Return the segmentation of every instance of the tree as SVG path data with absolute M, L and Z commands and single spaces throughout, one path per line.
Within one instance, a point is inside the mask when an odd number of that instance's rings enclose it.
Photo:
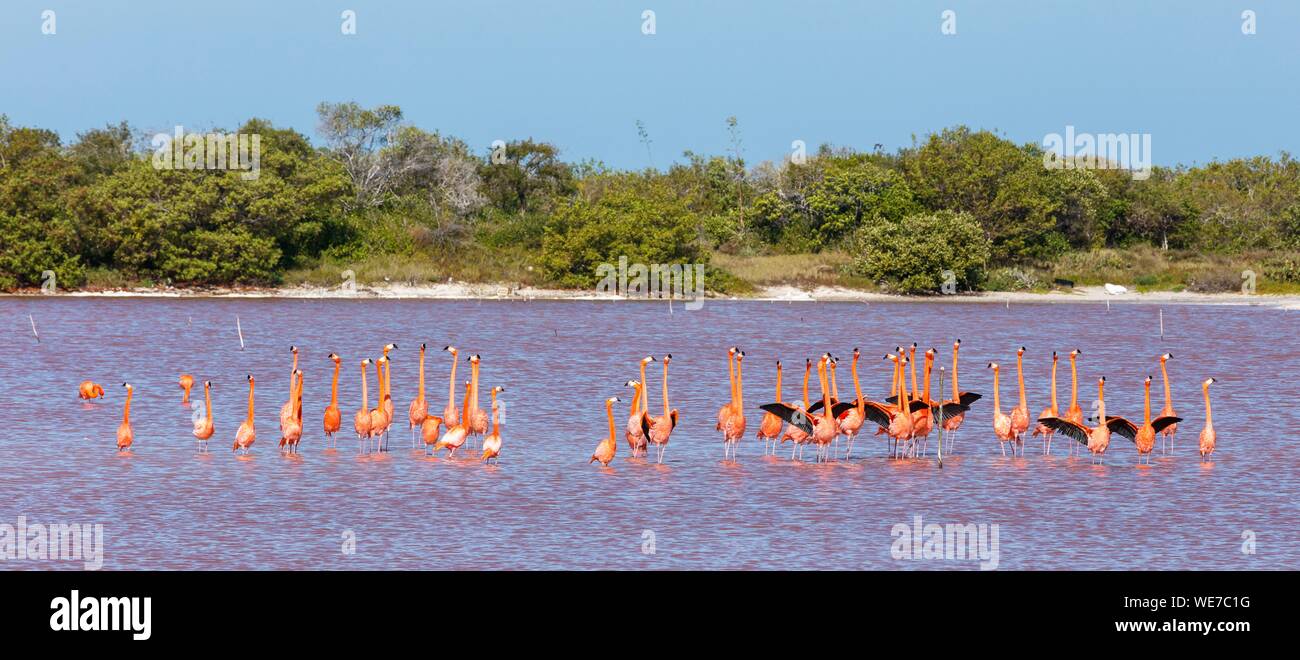
M 983 280 L 990 252 L 990 244 L 978 224 L 970 214 L 963 212 L 940 211 L 908 215 L 900 221 L 884 221 L 863 226 L 856 234 L 856 259 L 853 265 L 854 272 L 902 293 L 932 293 L 942 291 L 946 282 L 956 287 L 951 291 L 975 289 Z
M 374 207 L 383 204 L 408 168 L 416 166 L 403 157 L 408 153 L 400 149 L 385 156 L 383 152 L 398 131 L 403 115 L 400 107 L 393 105 L 382 105 L 372 109 L 365 109 L 355 102 L 337 103 L 322 102 L 317 106 L 318 130 L 325 139 L 331 155 L 341 163 L 352 184 L 354 196 L 351 206 L 358 208 Z
M 597 268 L 603 264 L 616 264 L 621 256 L 626 256 L 629 262 L 647 264 L 690 264 L 707 262 L 707 255 L 699 251 L 693 239 L 697 228 L 684 200 L 677 196 L 662 178 L 647 178 L 624 174 L 599 177 L 600 193 L 590 197 L 580 194 L 578 199 L 559 209 L 545 230 L 541 260 L 546 275 L 564 286 L 577 287 L 594 286 L 599 279 Z
M 504 212 L 524 214 L 550 210 L 557 198 L 569 195 L 575 190 L 571 168 L 559 158 L 559 150 L 554 144 L 529 140 L 507 142 L 501 159 L 491 156 L 479 166 L 479 175 L 483 183 L 483 192 L 492 206 Z

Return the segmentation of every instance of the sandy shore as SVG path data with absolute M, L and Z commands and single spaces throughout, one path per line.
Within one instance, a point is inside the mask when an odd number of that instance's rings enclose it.
M 242 298 L 359 299 L 600 300 L 623 300 L 618 296 L 586 290 L 568 290 L 457 282 L 416 285 L 402 284 L 358 285 L 354 291 L 336 287 L 302 286 L 275 288 L 144 288 L 101 290 L 80 290 L 43 295 L 39 290 L 21 291 L 6 295 L 22 297 L 53 295 L 67 297 Z M 1247 295 L 1236 293 L 1210 294 L 1162 291 L 1155 292 L 1110 294 L 1102 287 L 1079 287 L 1072 290 L 1046 293 L 1016 292 L 989 292 L 928 296 L 902 296 L 835 287 L 800 288 L 793 286 L 762 287 L 756 294 L 730 300 L 779 301 L 893 303 L 901 302 L 1006 304 L 1011 303 L 1081 303 L 1208 304 L 1258 305 L 1288 309 L 1300 309 L 1300 295 Z

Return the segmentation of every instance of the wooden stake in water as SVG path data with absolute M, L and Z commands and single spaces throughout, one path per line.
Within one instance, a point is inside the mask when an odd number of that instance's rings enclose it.
M 1164 335 L 1163 312 L 1163 309 L 1159 309 L 1160 331 L 1160 337 L 1163 341 Z
M 941 366 L 940 371 L 938 392 L 940 393 L 939 421 L 940 433 L 938 440 L 938 465 L 940 469 L 943 466 L 942 441 L 944 433 L 943 429 L 944 417 L 942 402 L 942 395 L 944 383 L 945 368 Z
M 237 331 L 238 331 L 241 348 L 243 351 L 245 347 L 244 339 L 242 333 L 242 326 L 240 322 L 239 316 L 237 314 Z
M 30 313 L 29 315 L 29 321 L 30 321 L 33 334 L 39 345 L 40 339 L 35 326 L 34 319 Z

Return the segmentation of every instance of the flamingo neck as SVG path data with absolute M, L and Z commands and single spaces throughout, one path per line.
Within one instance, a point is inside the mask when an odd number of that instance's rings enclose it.
M 1070 361 L 1071 363 L 1071 408 L 1077 407 L 1077 369 L 1075 356 L 1071 355 Z
M 124 408 L 123 423 L 129 423 L 129 416 L 131 403 L 133 395 L 133 389 L 127 391 L 128 393 L 125 402 Z
M 248 407 L 246 423 L 251 427 L 253 425 L 254 417 L 254 395 L 255 383 L 250 380 L 249 387 Z
M 497 401 L 496 392 L 494 389 L 490 394 L 493 423 L 493 427 L 492 431 L 493 435 L 499 436 L 499 411 Z
M 663 373 L 662 386 L 663 404 L 664 416 L 667 417 L 670 413 L 668 393 L 668 363 L 666 360 L 663 364 Z
M 367 371 L 364 365 L 362 365 L 361 370 L 363 378 L 363 404 L 361 408 L 363 410 L 369 410 L 368 405 L 368 382 Z
M 340 363 L 335 363 L 334 372 L 332 382 L 331 407 L 337 407 L 338 397 L 338 383 L 340 368 Z
M 1023 409 L 1027 409 L 1027 404 L 1025 388 L 1023 375 L 1022 362 L 1023 356 L 1018 354 L 1017 361 L 1017 366 L 1019 389 L 1019 407 Z
M 737 367 L 736 390 L 734 398 L 734 406 L 737 412 L 743 411 L 743 362 L 739 360 L 737 362 Z
M 734 352 L 729 352 L 729 403 L 734 404 L 736 396 L 736 374 L 735 357 Z
M 637 403 L 639 402 L 640 406 L 639 410 L 648 412 L 648 396 L 647 385 L 646 362 L 642 361 L 640 368 L 640 385 L 636 392 L 638 397 L 638 402 L 634 402 L 632 410 L 637 411 Z
M 424 401 L 425 395 L 425 350 L 423 347 L 420 352 L 419 369 L 419 399 Z
M 608 400 L 606 404 L 609 430 L 609 436 L 608 440 L 611 444 L 615 444 L 615 423 L 612 410 L 613 402 Z
M 1150 394 L 1151 384 L 1149 380 L 1145 383 L 1144 392 L 1144 425 L 1149 425 L 1151 420 L 1151 399 Z
M 851 375 L 854 384 L 857 408 L 860 417 L 864 419 L 865 409 L 865 401 L 861 391 L 857 367 L 858 357 L 856 354 L 851 364 Z
M 933 364 L 932 359 L 928 354 L 926 357 L 924 371 L 924 388 L 921 400 L 926 401 L 930 401 L 930 395 L 931 377 Z
M 212 408 L 210 394 L 210 386 L 205 383 L 205 405 L 206 421 L 210 426 L 212 422 Z
M 994 393 L 995 415 L 1001 415 L 1000 404 L 999 373 L 997 369 L 994 369 L 993 376 Z
M 782 369 L 778 366 L 777 370 L 776 383 L 776 400 L 778 403 L 782 402 Z
M 1203 386 L 1203 390 L 1206 412 L 1206 428 L 1212 427 L 1212 421 L 1211 406 L 1208 385 Z
M 958 387 L 958 349 L 954 346 L 953 355 L 953 381 L 952 379 L 953 387 L 953 399 L 956 401 L 960 400 L 960 395 Z
M 818 368 L 820 388 L 822 392 L 823 406 L 824 411 L 823 416 L 828 422 L 834 418 L 831 410 L 830 398 L 826 375 L 827 367 L 824 361 L 819 364 Z

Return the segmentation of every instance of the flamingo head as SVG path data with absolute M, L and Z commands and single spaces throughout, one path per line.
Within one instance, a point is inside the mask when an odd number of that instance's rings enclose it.
M 620 398 L 616 396 L 607 399 L 606 402 L 607 406 L 612 406 L 616 402 L 621 402 Z
M 656 360 L 653 356 L 647 356 L 642 358 L 640 362 L 643 366 L 647 364 Z
M 629 380 L 624 383 L 625 387 L 637 387 L 641 384 L 638 380 L 632 379 L 634 380 Z
M 1162 364 L 1173 357 L 1171 353 L 1165 353 L 1160 356 L 1160 360 Z
M 341 363 L 341 358 L 335 353 L 330 353 L 327 357 L 331 360 L 336 364 Z
M 291 344 L 290 349 L 291 354 L 296 355 L 298 354 L 299 350 L 297 346 L 296 345 L 292 345 Z
M 1026 349 L 1023 345 L 1017 351 L 1017 356 L 1020 357 L 1025 353 Z
M 452 354 L 454 359 L 458 354 L 458 349 L 453 346 L 446 345 L 443 350 Z
M 991 362 L 987 364 L 987 368 L 993 369 L 995 373 L 999 370 L 999 366 L 997 363 Z
M 662 361 L 665 366 L 669 364 L 671 362 L 672 356 L 670 353 L 666 354 Z
M 480 356 L 477 354 L 472 354 L 468 359 L 469 362 L 474 365 L 478 365 L 480 361 Z
M 1216 378 L 1211 377 L 1202 383 L 1204 388 L 1208 389 L 1209 385 L 1214 384 L 1212 383 L 1218 382 Z
M 953 348 L 954 352 L 957 352 L 959 349 L 961 344 L 961 340 L 957 339 L 954 343 Z

